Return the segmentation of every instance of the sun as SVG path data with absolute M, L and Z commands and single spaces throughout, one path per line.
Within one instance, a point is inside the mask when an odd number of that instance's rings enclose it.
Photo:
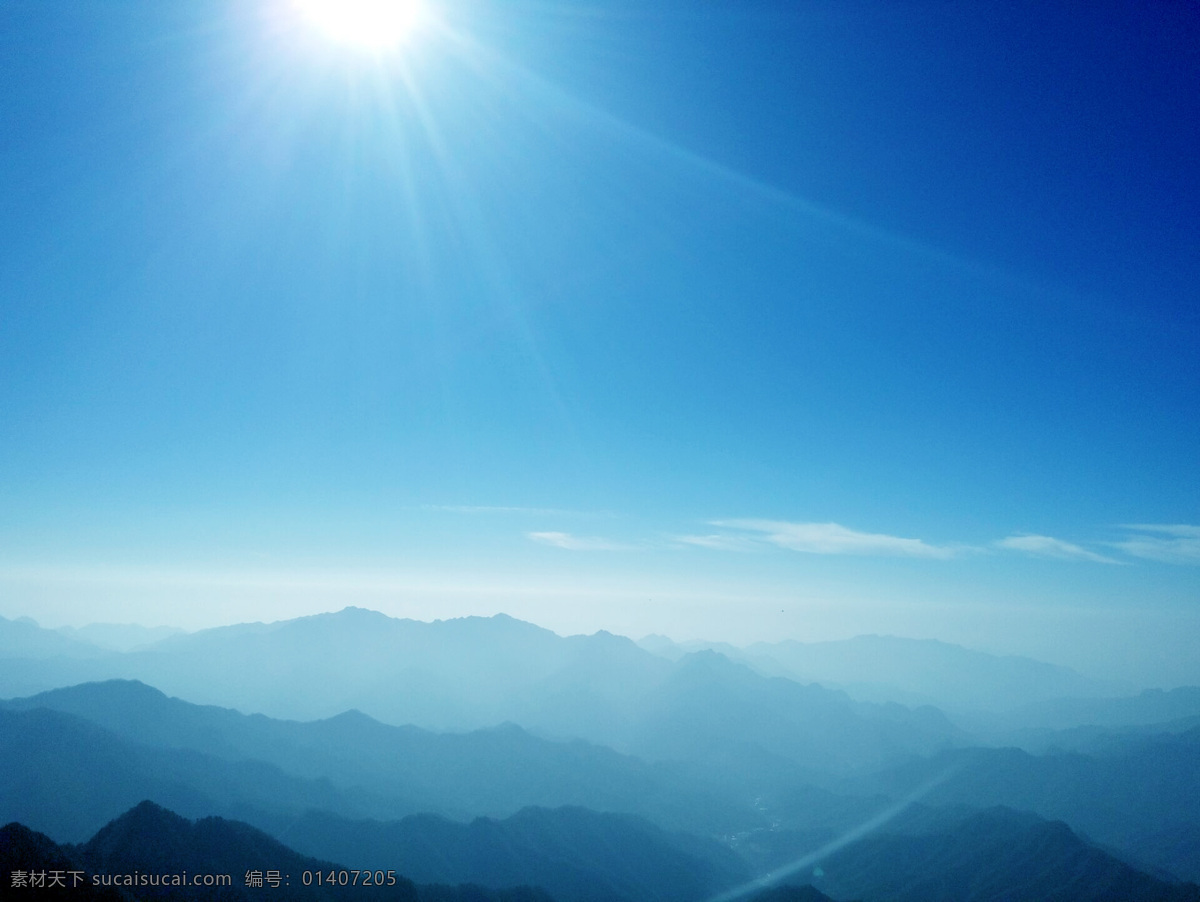
M 296 5 L 312 24 L 330 38 L 340 43 L 365 49 L 382 50 L 393 48 L 405 42 L 420 25 L 424 12 L 421 0 L 295 0 Z

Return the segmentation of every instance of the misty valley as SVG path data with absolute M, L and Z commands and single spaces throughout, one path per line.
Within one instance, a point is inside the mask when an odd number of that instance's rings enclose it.
M 1157 689 L 1102 681 L 1027 658 L 994 656 L 939 642 L 875 636 L 825 643 L 676 643 L 660 635 L 634 640 L 604 632 L 566 637 L 505 615 L 421 622 L 350 607 L 341 612 L 183 633 L 114 626 L 50 631 L 27 619 L 0 621 L 0 850 L 10 897 L 407 899 L 596 902 L 779 900 L 1197 900 L 1200 890 L 1200 688 Z M 222 887 L 178 883 L 217 873 L 231 880 Z

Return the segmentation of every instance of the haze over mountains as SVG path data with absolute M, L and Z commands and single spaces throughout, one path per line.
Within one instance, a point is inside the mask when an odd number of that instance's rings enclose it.
M 772 643 L 758 642 L 740 649 L 725 643 L 692 642 L 679 644 L 657 635 L 641 640 L 642 647 L 673 659 L 704 648 L 715 650 L 765 673 L 783 675 L 802 682 L 819 682 L 846 690 L 852 697 L 870 701 L 894 701 L 909 705 L 932 704 L 949 711 L 1003 711 L 1052 699 L 1130 694 L 1131 685 L 1088 678 L 1068 668 L 1017 656 L 996 656 L 933 640 L 919 640 L 866 634 L 849 640 L 806 643 L 791 640 Z
M 611 633 L 562 638 L 547 630 L 503 616 L 423 623 L 396 619 L 350 607 L 342 612 L 271 624 L 246 624 L 169 638 L 143 650 L 120 655 L 0 661 L 0 691 L 10 696 L 77 682 L 118 677 L 137 679 L 180 697 L 286 718 L 317 719 L 356 709 L 385 722 L 442 730 L 471 730 L 512 721 L 551 737 L 581 738 L 651 759 L 723 756 L 745 742 L 804 768 L 841 769 L 877 765 L 899 752 L 931 752 L 953 742 L 957 730 L 939 711 L 855 702 L 842 693 L 778 678 L 766 678 L 713 652 L 698 652 L 673 663 Z
M 639 644 L 607 633 L 567 637 L 503 616 L 421 624 L 351 607 L 335 614 L 172 635 L 145 647 L 118 653 L 26 622 L 4 621 L 0 716 L 0 821 L 16 821 L 59 842 L 81 843 L 147 799 L 186 818 L 220 817 L 246 822 L 307 856 L 369 867 L 393 867 L 420 883 L 539 886 L 558 900 L 706 899 L 736 891 L 747 897 L 776 883 L 810 883 L 833 899 L 1006 898 L 1101 899 L 1121 888 L 1131 898 L 1192 899 L 1200 872 L 1200 689 L 1103 697 L 1106 685 L 1037 661 L 997 658 L 942 644 L 870 637 L 808 651 L 794 644 L 735 649 L 714 644 L 693 650 L 652 636 Z M 981 686 L 979 710 L 857 700 L 845 691 L 783 675 L 803 659 L 888 691 L 970 700 L 972 685 Z M 929 895 L 929 868 L 947 870 L 940 893 Z M 1002 747 L 1015 736 L 1028 750 Z
M 411 722 L 437 729 L 470 729 L 530 715 L 512 708 L 511 693 L 520 686 L 548 696 L 551 681 L 604 680 L 590 689 L 596 696 L 627 702 L 631 687 L 662 680 L 669 670 L 660 658 L 675 662 L 702 651 L 714 651 L 759 673 L 844 690 L 854 699 L 879 702 L 895 701 L 912 708 L 931 704 L 952 713 L 1009 712 L 1024 708 L 1045 712 L 1059 710 L 1064 725 L 1081 716 L 1071 714 L 1072 699 L 1124 698 L 1135 695 L 1140 687 L 1088 677 L 1064 667 L 1017 656 L 1000 657 L 936 641 L 870 635 L 842 641 L 758 643 L 742 648 L 711 642 L 676 643 L 657 635 L 636 642 L 606 633 L 562 638 L 549 631 L 502 615 L 431 622 L 398 620 L 356 607 L 341 612 L 267 624 L 243 624 L 187 634 L 164 627 L 148 630 L 132 625 L 95 625 L 77 630 L 43 631 L 31 620 L 0 620 L 0 637 L 8 648 L 0 685 L 11 695 L 18 687 L 30 693 L 62 684 L 63 676 L 87 674 L 91 679 L 140 678 L 169 690 L 191 677 L 211 682 L 210 700 L 236 706 L 242 692 L 250 709 L 259 710 L 264 702 L 234 679 L 219 680 L 220 665 L 238 666 L 257 656 L 272 674 L 300 675 L 316 688 L 325 673 L 339 674 L 324 691 L 268 700 L 278 716 L 323 717 L 363 705 L 350 703 L 365 699 L 379 705 L 379 714 L 391 722 Z M 371 675 L 384 673 L 441 696 L 372 699 Z M 1160 711 L 1138 714 L 1132 701 L 1115 721 L 1171 719 Z M 455 689 L 488 672 L 489 684 L 455 696 Z M 607 670 L 620 657 L 627 672 L 624 685 Z M 19 660 L 68 659 L 37 665 Z M 70 659 L 97 659 L 89 664 L 69 663 Z M 1033 715 L 1044 726 L 1050 714 Z M 1090 712 L 1104 702 L 1079 706 Z M 129 655 L 112 655 L 113 650 L 134 651 Z

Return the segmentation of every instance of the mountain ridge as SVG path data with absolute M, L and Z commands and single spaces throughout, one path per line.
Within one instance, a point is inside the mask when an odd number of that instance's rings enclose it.
M 315 720 L 357 709 L 380 721 L 440 731 L 467 731 L 511 721 L 539 734 L 557 738 L 579 738 L 651 759 L 665 753 L 705 757 L 711 748 L 664 745 L 654 726 L 689 675 L 703 681 L 702 667 L 686 660 L 674 664 L 637 646 L 628 638 L 606 633 L 565 637 L 512 618 L 467 618 L 429 623 L 399 620 L 362 609 L 348 608 L 340 612 L 266 624 L 226 627 L 168 638 L 146 650 L 104 657 L 91 668 L 103 678 L 137 679 L 198 703 L 264 713 L 278 719 Z M 836 691 L 794 683 L 791 692 L 781 692 L 779 678 L 764 678 L 739 663 L 722 668 L 728 687 L 742 693 L 731 705 L 761 708 L 768 696 L 781 704 L 794 727 L 812 718 L 800 709 L 818 705 L 838 728 L 822 733 L 795 729 L 783 749 L 806 767 L 864 767 L 892 754 L 929 751 L 964 739 L 959 729 L 926 713 L 907 716 L 899 708 L 854 702 Z M 77 667 L 66 671 L 73 683 L 82 683 Z M 743 737 L 750 742 L 768 741 L 753 731 Z M 704 741 L 710 745 L 724 741 L 711 733 Z

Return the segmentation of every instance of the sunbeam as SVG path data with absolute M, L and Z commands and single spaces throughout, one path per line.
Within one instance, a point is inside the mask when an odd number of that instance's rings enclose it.
M 923 784 L 911 793 L 860 825 L 855 827 L 816 850 L 749 882 L 711 898 L 708 902 L 732 902 L 774 885 L 817 864 L 834 853 L 880 829 L 952 776 L 958 771 L 959 767 L 951 767 L 937 777 Z

